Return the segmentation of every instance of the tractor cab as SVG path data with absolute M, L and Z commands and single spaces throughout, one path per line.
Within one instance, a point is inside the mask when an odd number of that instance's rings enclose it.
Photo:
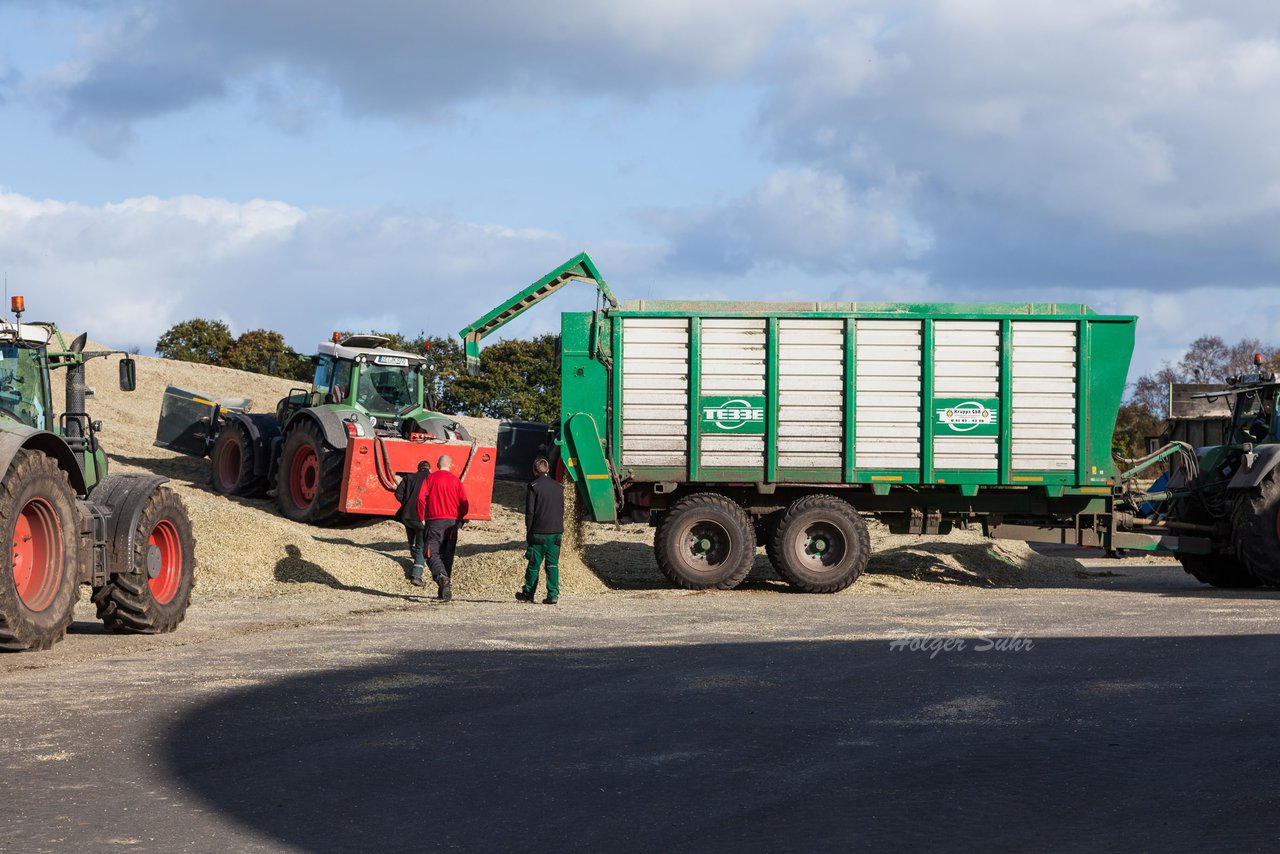
M 1234 398 L 1231 438 L 1233 444 L 1242 445 L 1246 443 L 1261 444 L 1280 441 L 1280 420 L 1276 416 L 1280 395 L 1280 387 L 1275 372 L 1265 369 L 1261 354 L 1257 354 L 1254 359 L 1256 371 L 1228 379 L 1229 392 Z
M 39 430 L 52 429 L 53 414 L 52 399 L 49 381 L 49 361 L 44 327 L 27 324 L 22 329 L 4 322 L 0 327 L 0 417 Z
M 431 410 L 426 378 L 427 356 L 388 349 L 389 338 L 373 335 L 342 335 L 335 333 L 333 339 L 320 345 L 314 360 L 316 367 L 311 389 L 294 391 L 277 407 L 277 419 L 284 425 L 297 410 L 314 407 L 324 407 L 365 415 L 378 435 L 410 437 L 419 433 L 435 435 L 442 439 L 469 439 L 464 430 L 451 419 Z

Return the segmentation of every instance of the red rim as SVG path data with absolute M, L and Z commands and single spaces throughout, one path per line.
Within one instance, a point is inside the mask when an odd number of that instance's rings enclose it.
M 309 507 L 315 499 L 319 474 L 318 457 L 313 447 L 305 445 L 298 448 L 290 464 L 290 492 L 294 505 L 300 509 Z
M 234 489 L 238 481 L 242 461 L 240 445 L 237 441 L 228 441 L 222 446 L 216 468 L 219 485 L 223 491 L 228 492 Z
M 58 591 L 62 561 L 61 527 L 56 512 L 50 503 L 42 498 L 33 498 L 22 509 L 15 524 L 12 541 L 13 545 L 12 564 L 18 597 L 30 611 L 43 611 L 51 605 Z
M 149 580 L 149 587 L 153 597 L 158 604 L 167 604 L 172 601 L 178 590 L 182 574 L 182 553 L 181 542 L 175 527 L 169 520 L 161 520 L 152 529 L 149 539 L 149 549 L 155 549 L 159 559 L 158 574 Z

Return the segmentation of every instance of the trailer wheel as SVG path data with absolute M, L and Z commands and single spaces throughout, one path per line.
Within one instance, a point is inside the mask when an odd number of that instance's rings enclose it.
M 749 572 L 755 553 L 755 533 L 749 516 L 738 504 L 721 495 L 710 493 L 699 493 L 680 500 L 662 516 L 655 535 L 655 553 L 660 570 L 674 584 L 685 589 L 698 590 L 714 588 L 731 589 L 743 580 Z
M 254 453 L 251 440 L 241 427 L 229 424 L 220 432 L 210 452 L 211 464 L 211 478 L 213 490 L 221 494 L 247 496 L 259 494 L 266 487 L 265 478 L 254 473 Z
M 277 478 L 277 499 L 282 514 L 291 520 L 315 524 L 324 524 L 339 521 L 341 514 L 339 508 L 342 484 L 344 453 L 330 446 L 324 439 L 319 426 L 306 418 L 296 425 L 285 438 Z
M 1237 556 L 1245 567 L 1264 584 L 1280 588 L 1280 480 L 1274 471 L 1255 489 L 1241 492 L 1237 497 L 1233 509 L 1233 536 Z
M 74 493 L 65 473 L 51 457 L 32 450 L 19 450 L 0 485 L 0 534 L 5 540 L 0 546 L 8 560 L 0 581 L 0 650 L 47 649 L 64 637 L 79 595 L 78 572 L 79 524 Z
M 133 544 L 133 555 L 113 553 L 113 570 L 105 586 L 94 588 L 92 600 L 96 606 L 97 614 L 108 630 L 118 633 L 166 633 L 175 630 L 182 621 L 189 606 L 195 579 L 195 542 L 187 509 L 179 496 L 167 487 L 159 487 L 151 494 L 143 508 L 130 540 Z
M 804 592 L 817 593 L 832 593 L 846 588 L 859 578 L 864 570 L 870 556 L 870 538 L 865 524 L 854 508 L 844 500 L 828 495 L 807 495 L 790 504 L 777 524 L 770 553 L 776 568 L 785 581 Z

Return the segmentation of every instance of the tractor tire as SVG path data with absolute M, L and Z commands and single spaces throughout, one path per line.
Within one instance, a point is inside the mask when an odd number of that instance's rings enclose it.
M 1177 554 L 1185 572 L 1204 584 L 1227 589 L 1241 589 L 1257 587 L 1261 582 L 1234 554 L 1226 553 L 1209 554 Z M 1171 515 L 1175 520 L 1203 524 L 1213 523 L 1212 516 L 1195 504 L 1185 500 L 1175 504 Z
M 795 588 L 808 593 L 833 593 L 846 588 L 856 581 L 864 571 L 870 556 L 870 538 L 866 525 L 855 509 L 842 499 L 826 495 L 808 495 L 797 500 L 787 508 L 775 529 L 770 557 L 782 578 Z
M 318 425 L 309 420 L 302 420 L 285 437 L 277 478 L 277 500 L 282 515 L 292 520 L 317 525 L 333 524 L 342 521 L 344 515 L 339 511 L 345 455 L 343 451 L 334 448 L 326 442 Z
M 1260 586 L 1261 582 L 1236 556 L 1229 554 L 1179 554 L 1178 558 L 1186 572 L 1199 581 L 1219 588 L 1236 589 L 1254 588 Z
M 785 511 L 779 510 L 760 518 L 757 522 L 757 529 L 758 545 L 762 545 L 765 549 L 767 557 L 771 565 L 777 570 L 779 565 L 779 557 L 775 547 L 775 537 L 778 525 Z
M 1262 583 L 1272 587 L 1280 587 L 1280 472 L 1273 471 L 1258 487 L 1238 494 L 1233 508 L 1232 525 L 1236 554 L 1242 564 Z
M 245 496 L 257 495 L 264 491 L 267 485 L 266 477 L 254 474 L 254 452 L 251 439 L 240 426 L 229 425 L 220 432 L 210 452 L 211 466 L 211 480 L 214 491 L 224 495 Z
M 79 596 L 78 564 L 80 523 L 75 494 L 65 473 L 52 458 L 33 450 L 19 450 L 0 485 L 0 554 L 9 559 L 0 578 L 0 650 L 47 649 L 64 637 Z
M 130 541 L 134 543 L 132 555 L 118 553 L 112 554 L 112 572 L 105 586 L 94 588 L 92 597 L 98 616 L 108 630 L 119 633 L 158 634 L 174 631 L 186 616 L 195 582 L 195 542 L 187 509 L 179 496 L 167 487 L 159 487 L 150 496 L 144 506 Z M 129 571 L 131 566 L 139 568 L 142 572 Z
M 742 581 L 750 570 L 755 554 L 755 532 L 748 514 L 736 503 L 724 496 L 711 493 L 699 493 L 681 499 L 664 514 L 657 527 L 654 546 L 657 562 L 664 575 L 676 586 L 689 590 L 731 589 Z

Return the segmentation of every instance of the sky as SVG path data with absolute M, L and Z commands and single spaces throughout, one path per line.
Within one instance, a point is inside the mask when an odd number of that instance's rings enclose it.
M 222 318 L 234 331 L 274 328 L 304 352 L 339 328 L 449 335 L 583 249 L 588 251 L 620 298 L 1083 302 L 1100 312 L 1140 316 L 1133 375 L 1175 359 L 1200 334 L 1280 340 L 1280 16 L 1263 0 L 1221 0 L 1213 4 L 1152 0 L 567 0 L 471 2 L 292 0 L 0 0 L 0 264 L 9 292 L 26 294 L 30 319 L 52 319 L 107 343 L 150 351 L 165 328 L 190 317 Z M 591 290 L 578 284 L 504 329 L 504 336 L 556 331 L 559 311 L 591 307 Z

